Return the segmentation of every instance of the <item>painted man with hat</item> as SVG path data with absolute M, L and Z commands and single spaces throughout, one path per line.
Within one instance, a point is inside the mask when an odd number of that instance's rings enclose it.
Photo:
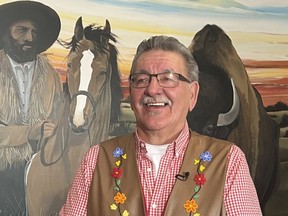
M 56 102 L 61 100 L 62 87 L 59 75 L 45 57 L 40 54 L 49 48 L 55 41 L 59 34 L 61 25 L 59 16 L 53 9 L 41 3 L 32 1 L 18 1 L 0 5 L 0 103 L 0 193 L 0 215 L 25 215 L 24 171 L 25 166 L 33 154 L 38 149 L 37 144 L 41 134 L 47 137 L 53 133 L 57 116 L 57 109 Z

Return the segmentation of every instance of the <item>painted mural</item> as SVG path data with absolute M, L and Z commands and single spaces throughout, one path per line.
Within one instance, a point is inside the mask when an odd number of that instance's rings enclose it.
M 280 103 L 288 106 L 288 30 L 287 26 L 288 14 L 288 2 L 279 0 L 270 1 L 266 0 L 253 1 L 245 0 L 224 0 L 220 1 L 206 0 L 193 1 L 189 0 L 152 0 L 148 1 L 134 0 L 105 0 L 101 1 L 93 0 L 43 0 L 38 1 L 49 6 L 57 12 L 61 21 L 61 29 L 57 40 L 44 54 L 50 60 L 51 64 L 60 75 L 64 91 L 60 109 L 59 125 L 63 123 L 53 138 L 49 140 L 41 140 L 41 146 L 45 147 L 48 151 L 40 151 L 32 157 L 33 164 L 42 164 L 42 167 L 30 166 L 25 182 L 29 181 L 31 186 L 27 188 L 26 206 L 28 215 L 36 215 L 40 212 L 57 214 L 64 200 L 75 170 L 80 162 L 81 158 L 89 147 L 113 136 L 129 132 L 133 130 L 135 122 L 134 116 L 129 104 L 129 88 L 128 77 L 132 59 L 136 48 L 141 41 L 153 35 L 170 35 L 176 38 L 188 47 L 195 35 L 207 24 L 215 24 L 223 29 L 230 38 L 247 71 L 251 84 L 260 92 L 264 107 L 272 107 Z M 66 121 L 70 114 L 77 111 L 77 105 L 72 94 L 79 90 L 84 90 L 80 83 L 75 83 L 78 75 L 70 65 L 76 66 L 77 54 L 73 49 L 72 39 L 82 25 L 82 29 L 93 24 L 99 27 L 98 35 L 103 31 L 109 32 L 108 43 L 102 45 L 104 50 L 109 50 L 109 58 L 103 54 L 100 62 L 108 61 L 111 67 L 117 67 L 118 78 L 111 73 L 109 81 L 119 78 L 121 86 L 114 92 L 123 93 L 115 100 L 109 97 L 114 88 L 107 83 L 97 80 L 97 89 L 86 90 L 97 96 L 97 100 L 89 99 L 91 105 L 81 109 L 87 109 L 87 117 L 83 116 L 80 125 L 73 128 L 69 127 L 74 120 L 69 120 L 69 125 Z M 283 120 L 283 116 L 288 116 L 288 109 L 268 113 L 280 126 L 280 156 L 281 168 L 280 185 L 267 207 L 267 215 L 283 215 L 288 212 L 288 208 L 283 207 L 288 200 L 288 186 L 285 182 L 288 177 L 288 127 Z M 102 129 L 97 136 L 93 137 L 90 132 L 84 129 L 89 126 L 89 119 L 101 121 L 109 121 Z M 101 74 L 101 71 L 93 71 L 80 80 L 87 79 L 86 87 L 93 78 L 93 74 Z M 119 112 L 111 109 L 118 106 L 122 111 L 115 121 L 109 120 Z M 72 98 L 72 107 L 66 98 L 69 93 Z M 62 114 L 61 110 L 69 110 L 69 113 Z M 109 62 L 110 56 L 114 57 L 114 62 Z M 97 126 L 92 125 L 93 131 L 97 131 Z M 11 2 L 0 0 L 0 4 Z M 0 209 L 0 216 L 6 215 Z M 90 96 L 84 95 L 84 101 Z M 51 184 L 51 179 L 58 179 Z M 99 92 L 107 92 L 101 96 Z M 78 34 L 78 40 L 83 40 Z M 65 169 L 65 176 L 61 175 Z M 106 114 L 107 109 L 112 111 Z M 103 115 L 98 115 L 101 110 Z M 45 184 L 50 185 L 45 189 Z M 91 35 L 97 33 L 91 31 Z M 81 96 L 77 95 L 79 101 Z M 54 163 L 58 165 L 55 169 Z M 0 184 L 0 194 L 2 189 Z M 89 42 L 84 43 L 88 46 Z M 39 192 L 36 196 L 35 191 Z

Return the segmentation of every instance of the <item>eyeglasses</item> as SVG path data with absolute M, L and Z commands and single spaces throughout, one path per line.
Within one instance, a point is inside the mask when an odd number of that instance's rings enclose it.
M 152 77 L 156 77 L 157 80 L 159 85 L 162 87 L 171 88 L 178 86 L 179 82 L 179 80 L 182 81 L 189 83 L 191 83 L 191 81 L 186 78 L 182 75 L 178 73 L 170 72 L 164 72 L 162 73 L 155 74 L 143 73 L 139 73 L 131 74 L 129 77 L 130 85 L 135 88 L 145 88 L 150 84 Z

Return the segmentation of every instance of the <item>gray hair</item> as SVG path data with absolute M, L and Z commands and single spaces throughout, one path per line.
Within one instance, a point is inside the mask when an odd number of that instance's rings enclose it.
M 199 72 L 197 63 L 196 62 L 189 49 L 181 43 L 175 38 L 162 35 L 158 36 L 155 36 L 151 37 L 147 40 L 143 40 L 139 45 L 138 47 L 132 63 L 132 68 L 131 66 L 130 74 L 134 73 L 136 64 L 140 56 L 145 52 L 153 50 L 159 50 L 175 52 L 181 55 L 184 59 L 186 63 L 186 67 L 189 78 L 193 81 L 198 81 Z

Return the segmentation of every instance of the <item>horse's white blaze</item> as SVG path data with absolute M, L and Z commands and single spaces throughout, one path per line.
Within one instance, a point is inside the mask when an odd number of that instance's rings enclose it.
M 94 56 L 94 54 L 89 50 L 87 50 L 82 53 L 84 55 L 83 56 L 80 62 L 80 81 L 79 90 L 87 91 L 88 93 L 88 86 L 91 78 L 92 72 L 93 71 L 91 66 Z M 73 123 L 77 126 L 83 125 L 85 121 L 84 116 L 84 109 L 86 102 L 87 97 L 83 95 L 79 95 L 76 99 L 76 106 L 74 115 L 73 119 Z

